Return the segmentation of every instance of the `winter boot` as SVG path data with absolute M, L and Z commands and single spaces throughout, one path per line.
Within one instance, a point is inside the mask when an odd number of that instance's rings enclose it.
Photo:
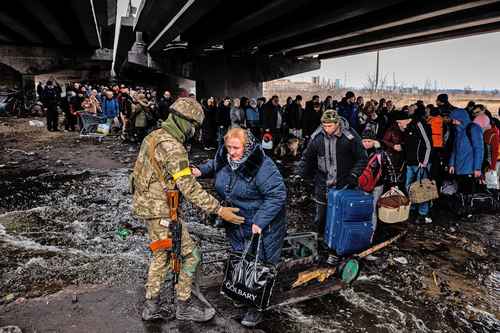
M 144 303 L 144 308 L 142 314 L 142 319 L 145 321 L 155 320 L 161 318 L 160 308 L 159 301 L 159 297 L 158 297 L 151 299 L 147 299 Z
M 260 323 L 263 319 L 263 313 L 254 308 L 250 308 L 246 313 L 243 318 L 241 322 L 242 325 L 248 327 L 254 327 Z
M 214 317 L 215 313 L 215 309 L 206 305 L 206 304 L 198 301 L 195 297 L 191 296 L 188 300 L 184 301 L 178 300 L 176 310 L 176 318 L 179 320 L 188 320 L 198 322 L 205 322 L 210 320 Z

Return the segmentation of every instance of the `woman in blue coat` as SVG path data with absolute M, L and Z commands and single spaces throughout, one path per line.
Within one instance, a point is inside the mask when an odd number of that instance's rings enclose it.
M 470 193 L 474 191 L 474 179 L 481 177 L 484 149 L 484 142 L 482 130 L 479 125 L 472 122 L 467 112 L 463 109 L 456 109 L 451 113 L 450 117 L 455 128 L 455 133 L 453 145 L 449 162 L 449 172 L 456 175 L 457 181 L 459 186 L 458 190 L 463 193 Z
M 280 261 L 281 250 L 287 230 L 287 223 L 285 211 L 286 189 L 282 176 L 273 161 L 266 155 L 250 133 L 240 128 L 232 128 L 224 137 L 225 144 L 217 152 L 215 158 L 200 166 L 198 170 L 193 170 L 193 175 L 204 177 L 215 177 L 215 186 L 216 190 L 223 200 L 230 206 L 240 208 L 239 214 L 245 218 L 245 222 L 241 225 L 235 225 L 225 224 L 226 232 L 233 250 L 242 252 L 253 234 L 262 234 L 263 244 L 262 258 L 266 261 L 276 264 Z M 249 309 L 241 323 L 246 326 L 254 326 L 262 320 L 262 314 L 254 309 Z

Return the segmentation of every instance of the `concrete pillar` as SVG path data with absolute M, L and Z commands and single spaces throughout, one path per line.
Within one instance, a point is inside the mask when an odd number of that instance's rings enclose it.
M 228 56 L 208 56 L 204 57 L 199 57 L 195 63 L 194 75 L 196 83 L 196 94 L 198 98 L 207 98 L 211 96 L 222 98 L 226 96 L 235 97 L 245 96 L 251 98 L 257 98 L 263 95 L 263 87 L 262 82 L 259 82 L 257 78 L 256 63 L 250 58 L 235 58 Z
M 136 39 L 132 47 L 128 53 L 128 61 L 131 63 L 144 66 L 147 66 L 147 62 L 146 44 L 143 39 L 142 32 L 138 31 L 136 33 Z

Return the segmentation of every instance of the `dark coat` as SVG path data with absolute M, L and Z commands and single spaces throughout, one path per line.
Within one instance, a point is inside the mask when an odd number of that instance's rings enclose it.
M 119 107 L 120 113 L 122 113 L 125 117 L 130 118 L 132 117 L 133 109 L 133 101 L 132 97 L 128 94 L 121 93 L 117 98 L 118 104 L 119 102 Z
M 355 129 L 358 130 L 359 128 L 358 107 L 356 103 L 351 103 L 343 102 L 339 104 L 339 106 L 338 111 L 339 115 L 346 119 L 349 123 L 350 127 Z
M 361 174 L 367 163 L 367 154 L 365 149 L 363 148 L 360 136 L 354 131 L 347 126 L 345 126 L 340 137 L 336 140 L 336 151 L 337 179 L 336 188 L 342 188 L 349 184 L 349 178 L 352 177 L 358 178 Z M 318 202 L 326 204 L 327 184 L 327 178 L 328 172 L 321 166 L 325 164 L 325 151 L 324 132 L 318 129 L 313 135 L 306 149 L 300 162 L 300 174 L 305 178 L 314 178 L 315 184 L 315 188 L 314 199 Z
M 302 128 L 301 117 L 303 112 L 302 111 L 301 105 L 295 101 L 289 106 L 288 111 L 288 122 L 289 128 L 294 129 L 300 129 Z
M 369 129 L 373 131 L 376 135 L 376 138 L 379 142 L 383 139 L 386 128 L 386 122 L 384 117 L 380 116 L 377 115 L 376 119 L 368 118 L 366 120 L 364 124 L 360 124 L 358 132 L 361 136 L 365 130 Z
M 286 188 L 282 176 L 274 163 L 263 151 L 260 145 L 256 145 L 249 157 L 236 171 L 232 170 L 227 161 L 227 151 L 224 146 L 219 149 L 214 159 L 207 162 L 199 167 L 203 177 L 215 177 L 215 188 L 220 197 L 227 202 L 230 206 L 240 208 L 239 214 L 245 218 L 245 223 L 239 226 L 225 222 L 228 239 L 231 241 L 232 249 L 236 251 L 243 251 L 246 240 L 250 239 L 252 233 L 251 228 L 252 224 L 256 224 L 263 230 L 264 252 L 266 260 L 275 263 L 279 262 L 281 249 L 286 232 L 287 221 L 285 212 L 286 196 Z
M 430 127 L 424 121 L 413 119 L 407 127 L 404 133 L 404 148 L 405 160 L 408 166 L 415 166 L 421 163 L 428 164 L 430 161 L 430 156 L 432 148 L 432 132 Z
M 302 115 L 302 122 L 303 136 L 311 136 L 320 125 L 321 124 L 321 120 L 322 112 L 320 111 L 315 111 L 313 107 L 313 105 L 310 101 L 306 103 L 306 107 Z
M 270 100 L 264 104 L 262 108 L 263 118 L 263 128 L 272 130 L 277 128 L 278 114 L 280 106 L 275 106 L 273 105 L 271 100 Z
M 221 126 L 226 128 L 230 127 L 231 123 L 230 114 L 230 107 L 225 107 L 222 101 L 219 105 L 216 115 L 216 120 L 217 126 Z

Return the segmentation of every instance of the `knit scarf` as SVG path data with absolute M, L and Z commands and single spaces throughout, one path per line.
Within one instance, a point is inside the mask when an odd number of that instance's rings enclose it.
M 189 121 L 171 113 L 167 119 L 162 123 L 161 127 L 163 128 L 176 139 L 180 142 L 184 143 L 193 136 L 193 126 Z
M 255 138 L 251 132 L 247 130 L 248 140 L 246 143 L 244 148 L 244 152 L 242 158 L 238 160 L 233 160 L 231 159 L 229 154 L 227 154 L 227 158 L 230 168 L 234 171 L 236 170 L 246 161 L 253 151 L 256 143 Z

